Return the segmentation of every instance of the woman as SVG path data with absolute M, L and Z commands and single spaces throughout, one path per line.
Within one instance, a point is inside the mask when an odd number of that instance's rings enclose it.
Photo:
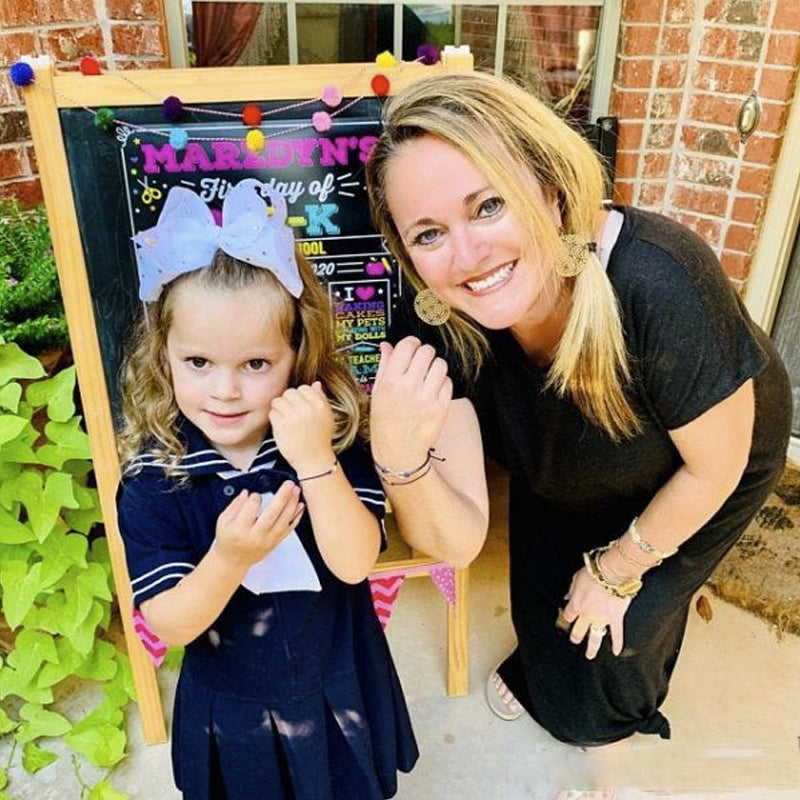
M 691 597 L 748 525 L 783 468 L 790 421 L 788 377 L 769 339 L 752 323 L 710 249 L 695 234 L 667 218 L 630 208 L 602 210 L 603 171 L 592 149 L 541 103 L 500 78 L 471 74 L 434 77 L 413 85 L 388 103 L 385 129 L 366 166 L 375 219 L 416 293 L 414 311 L 401 313 L 393 331 L 394 348 L 385 344 L 372 399 L 372 451 L 404 535 L 416 548 L 455 564 L 468 564 L 481 549 L 488 519 L 479 430 L 485 451 L 510 471 L 510 548 L 512 617 L 519 645 L 490 678 L 486 691 L 493 711 L 510 720 L 527 711 L 557 739 L 584 746 L 610 744 L 638 732 L 670 737 L 669 724 L 660 712 L 684 633 Z

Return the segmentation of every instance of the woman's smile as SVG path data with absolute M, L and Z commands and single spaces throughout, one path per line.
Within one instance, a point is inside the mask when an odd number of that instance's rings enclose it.
M 510 279 L 518 261 L 516 261 L 503 265 L 487 273 L 482 277 L 465 281 L 464 284 L 473 294 L 485 294 L 506 284 Z

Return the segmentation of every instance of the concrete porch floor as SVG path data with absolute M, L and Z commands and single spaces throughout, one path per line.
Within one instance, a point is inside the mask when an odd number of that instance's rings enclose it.
M 569 798 L 633 800 L 658 798 L 748 800 L 796 800 L 800 795 L 800 637 L 786 636 L 779 642 L 773 629 L 761 620 L 710 596 L 714 617 L 708 624 L 692 611 L 688 633 L 664 710 L 672 725 L 673 739 L 668 742 L 640 735 L 628 749 L 586 753 L 555 741 L 527 716 L 511 724 L 494 717 L 484 701 L 484 684 L 489 671 L 510 649 L 514 640 L 509 615 L 507 553 L 503 501 L 494 501 L 495 514 L 487 544 L 471 570 L 470 695 L 449 700 L 445 692 L 446 658 L 445 601 L 427 577 L 406 580 L 387 632 L 412 715 L 421 754 L 416 770 L 400 777 L 399 800 L 439 797 L 457 800 L 556 800 L 561 790 L 575 790 Z M 139 800 L 177 800 L 179 796 L 172 783 L 168 744 L 147 747 L 142 743 L 137 712 L 129 713 L 129 756 L 109 778 L 114 787 Z M 68 756 L 33 777 L 13 769 L 10 788 L 13 797 L 66 800 L 80 796 Z M 176 673 L 161 671 L 164 707 L 170 710 Z M 493 478 L 492 497 L 502 495 L 503 485 Z M 576 793 L 592 789 L 616 789 L 613 794 Z M 81 770 L 87 783 L 100 779 L 87 769 Z

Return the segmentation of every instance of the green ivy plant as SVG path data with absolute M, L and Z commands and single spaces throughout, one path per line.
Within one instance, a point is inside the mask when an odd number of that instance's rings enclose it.
M 88 482 L 92 466 L 88 441 L 74 406 L 75 370 L 72 366 L 48 378 L 40 362 L 14 344 L 0 340 L 0 601 L 6 628 L 2 633 L 4 651 L 0 657 L 0 735 L 13 738 L 8 764 L 0 766 L 0 800 L 8 800 L 8 771 L 16 754 L 21 754 L 21 766 L 31 775 L 59 758 L 46 746 L 47 739 L 62 737 L 74 752 L 100 768 L 111 768 L 124 757 L 126 742 L 122 710 L 135 695 L 128 657 L 102 636 L 111 622 L 113 581 L 105 537 L 92 530 L 101 520 L 97 491 Z M 84 719 L 69 719 L 53 707 L 62 681 L 71 676 L 100 683 L 104 698 Z M 119 800 L 126 797 L 103 780 L 91 788 L 81 781 L 80 798 Z
M 0 336 L 7 341 L 16 341 L 26 352 L 34 353 L 67 347 L 68 337 L 48 223 L 43 207 L 28 211 L 22 209 L 17 200 L 10 198 L 0 198 Z

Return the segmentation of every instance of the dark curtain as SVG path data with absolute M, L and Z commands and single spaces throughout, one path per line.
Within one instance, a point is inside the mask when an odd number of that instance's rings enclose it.
M 193 27 L 192 38 L 198 67 L 234 65 L 246 46 L 258 19 L 266 5 L 261 3 L 193 2 Z

